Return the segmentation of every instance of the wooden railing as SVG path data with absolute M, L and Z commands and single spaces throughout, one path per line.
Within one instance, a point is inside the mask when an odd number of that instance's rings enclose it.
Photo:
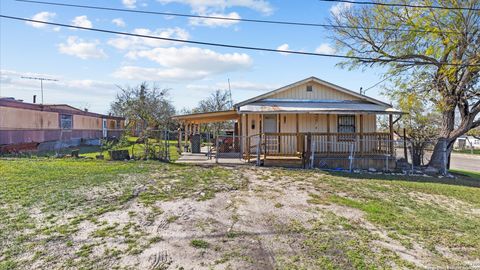
M 299 157 L 304 157 L 311 154 L 312 152 L 316 155 L 325 156 L 339 156 L 350 155 L 353 151 L 356 156 L 388 155 L 393 155 L 394 151 L 393 145 L 393 141 L 389 133 L 382 133 L 377 132 L 373 133 L 265 133 L 253 135 L 246 138 L 246 157 L 259 154 L 264 158 L 268 156 Z

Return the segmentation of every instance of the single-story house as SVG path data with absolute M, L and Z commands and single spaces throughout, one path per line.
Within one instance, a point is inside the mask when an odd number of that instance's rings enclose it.
M 457 149 L 465 150 L 466 149 L 480 149 L 480 138 L 477 137 L 464 135 L 456 139 L 455 143 L 454 144 L 454 148 Z
M 39 143 L 61 141 L 67 144 L 78 142 L 82 140 L 95 139 L 110 137 L 117 137 L 121 135 L 125 122 L 124 118 L 90 112 L 83 110 L 64 104 L 38 104 L 25 102 L 11 98 L 0 98 L 0 145 L 17 145 L 30 143 Z
M 386 160 L 394 161 L 393 126 L 394 116 L 399 117 L 402 113 L 386 103 L 314 77 L 310 77 L 305 79 L 244 101 L 234 105 L 234 109 L 229 111 L 180 115 L 173 117 L 182 124 L 186 135 L 194 134 L 199 132 L 199 124 L 232 120 L 236 122 L 236 134 L 242 158 L 249 159 L 260 156 L 265 163 L 269 160 L 279 160 L 289 158 L 302 160 L 306 162 L 312 158 L 322 166 L 327 167 L 341 166 L 335 159 L 345 163 L 353 153 L 357 159 L 362 159 L 366 161 L 361 167 L 383 167 Z M 378 131 L 378 115 L 387 115 L 389 126 L 387 130 Z M 368 161 L 377 159 L 381 161 L 375 166 L 375 161 Z

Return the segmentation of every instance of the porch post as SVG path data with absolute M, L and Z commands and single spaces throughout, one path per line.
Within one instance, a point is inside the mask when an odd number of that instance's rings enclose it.
M 299 114 L 297 113 L 295 114 L 296 120 L 296 137 L 297 139 L 296 152 L 299 153 L 300 147 L 299 129 Z
M 242 126 L 243 114 L 240 114 L 240 117 L 238 121 L 237 119 L 237 124 L 239 136 L 239 139 L 241 156 L 243 159 L 244 151 L 244 144 L 243 133 Z
M 364 143 L 366 143 L 362 140 L 364 139 L 363 133 L 364 131 L 363 122 L 363 114 L 361 114 L 359 115 L 360 127 L 360 131 L 359 129 L 360 135 L 360 154 L 363 155 L 364 149 Z
M 250 126 L 248 118 L 248 114 L 245 114 L 245 129 L 246 145 L 247 148 L 246 149 L 247 161 L 250 162 L 250 139 L 248 134 L 249 132 Z
M 277 117 L 278 133 L 281 133 L 281 114 L 278 114 Z M 282 152 L 281 151 L 281 137 L 279 134 L 277 139 L 278 143 L 278 153 Z
M 330 127 L 330 114 L 328 114 L 326 115 L 327 119 L 327 153 L 330 153 L 331 151 L 331 141 L 330 132 L 331 134 Z
M 394 152 L 393 145 L 393 115 L 391 114 L 389 114 L 389 141 L 390 139 L 389 146 L 390 150 L 390 154 L 392 157 Z

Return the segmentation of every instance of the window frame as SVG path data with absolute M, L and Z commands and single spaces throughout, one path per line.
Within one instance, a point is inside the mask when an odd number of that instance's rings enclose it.
M 343 134 L 345 135 L 339 135 L 338 138 L 339 141 L 354 141 L 356 136 L 356 115 L 346 114 L 342 115 L 337 115 L 337 133 Z M 345 127 L 346 129 L 348 126 L 352 130 L 348 131 L 345 131 Z M 350 124 L 345 124 L 346 122 Z M 344 119 L 348 119 L 349 120 L 344 120 Z
M 71 114 L 63 114 L 63 113 L 59 115 L 59 125 L 61 130 L 72 130 L 73 128 L 73 115 Z M 62 117 L 66 116 L 70 118 L 69 121 L 70 124 L 69 127 L 65 127 L 64 122 L 65 120 L 67 120 Z

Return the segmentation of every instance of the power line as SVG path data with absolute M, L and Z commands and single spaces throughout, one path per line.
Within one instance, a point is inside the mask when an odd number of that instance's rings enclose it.
M 144 14 L 158 15 L 193 18 L 204 19 L 208 19 L 243 22 L 272 24 L 297 26 L 314 27 L 320 27 L 338 29 L 344 28 L 355 29 L 386 31 L 414 32 L 423 33 L 436 33 L 459 34 L 459 31 L 445 31 L 437 30 L 415 29 L 384 28 L 376 27 L 349 26 L 347 25 L 337 25 L 314 23 L 290 21 L 264 20 L 241 18 L 233 18 L 217 16 L 197 15 L 178 13 L 154 11 L 137 10 L 99 6 L 84 5 L 60 3 L 44 1 L 28 0 L 16 0 L 17 2 L 21 2 L 37 4 L 58 6 L 67 7 L 90 9 L 111 11 Z
M 389 6 L 398 7 L 419 8 L 437 9 L 454 10 L 459 10 L 476 11 L 480 11 L 480 8 L 457 7 L 448 7 L 444 6 L 426 5 L 410 4 L 392 3 L 387 3 L 379 2 L 365 1 L 343 0 L 319 0 L 317 1 L 330 2 L 337 2 L 354 4 L 367 5 L 372 5 Z
M 434 63 L 423 61 L 395 59 L 380 59 L 368 57 L 351 56 L 309 52 L 273 49 L 269 48 L 248 46 L 219 43 L 208 42 L 170 38 L 156 36 L 137 34 L 97 28 L 90 28 L 65 24 L 43 21 L 35 20 L 26 18 L 4 15 L 0 14 L 0 18 L 4 18 L 13 20 L 44 24 L 82 30 L 128 36 L 161 40 L 173 42 L 192 44 L 209 46 L 249 50 L 293 54 L 313 56 L 327 57 L 358 60 L 363 61 L 375 61 L 387 63 L 393 63 L 391 62 L 419 65 L 431 65 Z M 480 64 L 460 64 L 444 62 L 437 62 L 436 64 L 455 66 L 480 66 Z
M 366 95 L 365 94 L 366 92 L 371 89 L 382 83 L 387 80 L 391 78 L 392 77 L 394 76 L 392 75 L 390 75 L 371 86 L 365 89 L 360 88 L 360 94 Z

